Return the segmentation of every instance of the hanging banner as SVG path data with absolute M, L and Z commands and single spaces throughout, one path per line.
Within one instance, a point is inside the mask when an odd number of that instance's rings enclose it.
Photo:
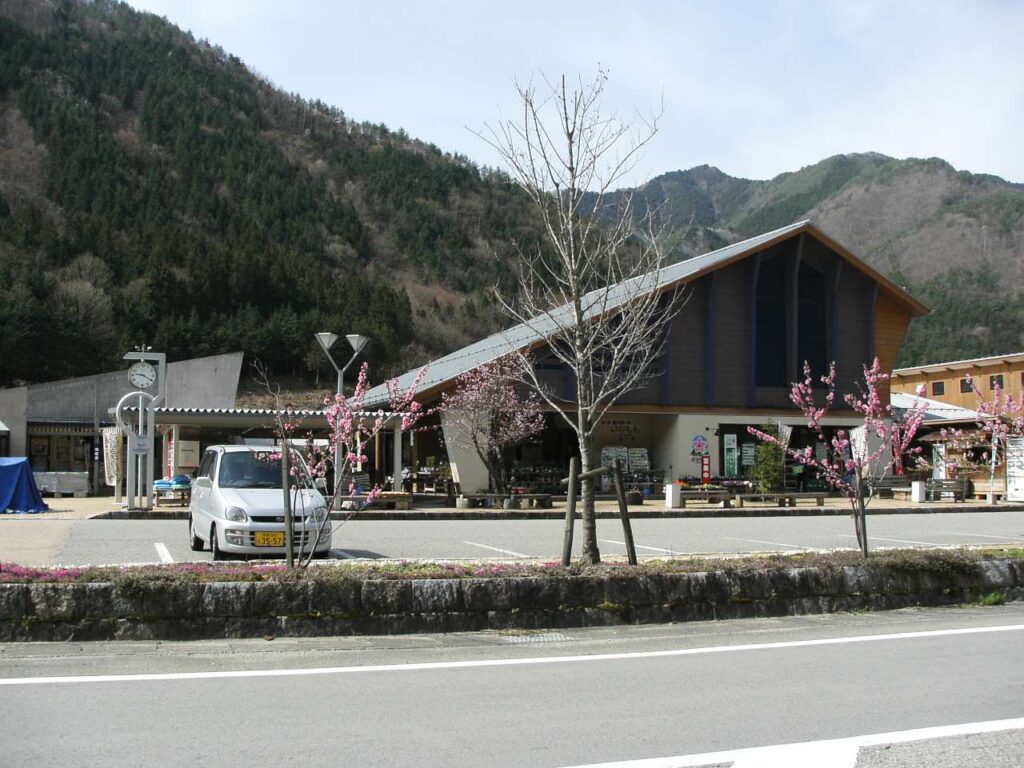
M 737 434 L 724 434 L 725 474 L 728 477 L 735 477 L 739 474 L 738 449 Z
M 101 430 L 103 447 L 103 461 L 105 482 L 107 486 L 114 487 L 117 482 L 117 447 L 120 440 L 120 430 L 116 427 L 106 427 Z

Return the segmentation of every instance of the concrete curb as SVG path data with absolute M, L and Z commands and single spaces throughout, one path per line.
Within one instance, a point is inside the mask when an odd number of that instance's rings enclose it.
M 332 513 L 332 520 L 398 521 L 451 520 L 563 520 L 565 515 L 563 510 L 505 510 L 483 509 L 457 510 L 445 508 L 401 510 L 369 509 L 355 513 L 341 512 Z M 666 509 L 650 507 L 638 507 L 630 509 L 630 519 L 744 518 L 831 516 L 849 516 L 850 510 L 846 507 L 807 507 L 767 507 Z M 1017 512 L 1024 511 L 1024 504 L 973 504 L 948 502 L 941 504 L 867 509 L 870 516 L 882 515 Z M 91 519 L 137 520 L 186 520 L 189 512 L 185 509 L 169 510 L 118 510 L 97 515 Z M 597 519 L 618 519 L 617 510 L 597 510 Z
M 118 583 L 0 583 L 0 641 L 177 640 L 279 636 L 428 633 L 498 629 L 546 629 L 813 614 L 858 610 L 880 610 L 965 603 L 996 592 L 1005 600 L 1024 600 L 1024 560 L 990 560 L 967 565 L 938 562 L 913 570 L 872 564 L 825 568 L 795 568 L 737 571 L 508 577 L 396 579 L 328 578 L 311 573 L 293 581 L 179 582 L 169 579 L 128 578 Z

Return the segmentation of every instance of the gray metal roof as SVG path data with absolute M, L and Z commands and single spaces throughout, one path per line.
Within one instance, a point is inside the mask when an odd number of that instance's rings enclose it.
M 1015 363 L 1024 361 L 1024 353 L 1010 353 L 1010 354 L 928 364 L 897 369 L 893 371 L 893 376 L 909 376 L 917 374 L 971 369 L 977 367 L 988 367 Z
M 504 356 L 514 350 L 530 347 L 555 333 L 559 327 L 567 327 L 570 317 L 570 305 L 564 305 L 549 313 L 502 331 L 427 364 L 425 375 L 418 388 L 419 392 L 427 391 L 454 380 L 470 370 Z M 809 220 L 803 220 L 696 257 L 664 267 L 659 271 L 656 290 L 664 290 L 771 244 L 808 229 L 816 233 Z M 585 317 L 589 318 L 616 308 L 632 295 L 641 277 L 621 282 L 613 287 L 607 301 L 604 287 L 584 296 Z M 368 392 L 364 402 L 369 407 L 376 407 L 388 401 L 387 385 L 379 385 Z M 842 254 L 904 296 L 909 302 L 917 304 L 916 300 L 844 250 Z M 410 388 L 421 368 L 416 368 L 397 377 L 398 389 L 404 392 Z M 650 286 L 650 281 L 644 281 L 645 288 Z
M 924 402 L 926 410 L 923 423 L 927 425 L 940 425 L 946 422 L 975 422 L 980 419 L 976 411 L 951 404 L 922 397 L 910 393 L 892 392 L 890 396 L 890 402 L 894 411 L 901 412 L 907 411 L 917 402 Z

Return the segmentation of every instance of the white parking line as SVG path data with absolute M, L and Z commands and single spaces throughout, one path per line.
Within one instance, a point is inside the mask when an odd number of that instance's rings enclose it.
M 773 546 L 779 546 L 793 549 L 797 549 L 811 551 L 819 551 L 815 548 L 799 545 L 769 541 L 730 537 L 722 537 L 729 540 L 770 545 Z
M 713 764 L 728 764 L 736 768 L 753 768 L 757 766 L 784 766 L 788 768 L 827 766 L 831 768 L 854 768 L 860 748 L 962 736 L 1024 729 L 1024 717 L 1001 720 L 930 727 L 894 732 L 864 735 L 855 737 L 724 751 L 702 754 L 574 766 L 573 768 L 691 768 Z
M 529 555 L 513 551 L 490 546 L 469 541 L 464 541 L 461 543 L 468 545 L 477 547 L 516 557 L 527 558 L 532 557 Z
M 316 668 L 278 669 L 100 675 L 13 678 L 0 678 L 0 686 L 11 686 L 68 683 L 134 682 L 154 681 L 273 677 L 405 672 L 458 669 L 526 666 L 569 663 L 583 663 L 691 656 L 729 653 L 760 652 L 783 649 L 908 640 L 927 638 L 1024 631 L 1024 624 L 992 626 L 825 638 L 649 651 L 565 656 L 494 658 L 477 660 Z
M 675 550 L 647 546 L 638 544 L 633 544 L 637 549 L 641 549 L 664 553 L 672 555 L 678 554 Z M 610 540 L 600 540 L 601 542 L 625 547 L 626 546 L 625 542 Z
M 899 539 L 876 536 L 869 533 L 868 537 L 869 540 L 894 542 L 898 543 L 913 544 L 936 547 L 941 547 L 946 545 L 931 542 Z M 856 536 L 851 534 L 839 534 L 843 537 L 848 538 L 856 538 Z
M 174 560 L 165 544 L 161 542 L 155 542 L 154 546 L 160 559 L 161 563 L 174 563 Z

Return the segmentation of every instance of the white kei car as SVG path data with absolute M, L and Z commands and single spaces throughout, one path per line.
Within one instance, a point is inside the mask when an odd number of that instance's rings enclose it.
M 281 555 L 286 554 L 281 460 L 273 457 L 276 449 L 234 445 L 215 445 L 207 448 L 193 482 L 189 510 L 189 538 L 192 551 L 202 551 L 209 542 L 215 560 L 221 560 L 226 553 L 250 555 Z M 309 554 L 311 546 L 315 557 L 326 557 L 331 547 L 331 526 L 326 502 L 318 488 L 311 485 L 292 488 L 291 502 L 294 518 L 294 553 Z

